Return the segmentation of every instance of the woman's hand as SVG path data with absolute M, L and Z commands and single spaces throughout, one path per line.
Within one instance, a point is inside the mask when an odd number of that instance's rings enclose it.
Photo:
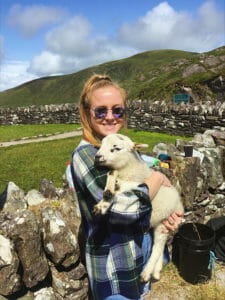
M 155 195 L 156 195 L 158 191 L 161 186 L 162 185 L 170 187 L 172 186 L 168 178 L 162 173 L 158 171 L 152 171 L 151 175 L 147 178 L 145 182 L 147 185 L 149 189 L 150 200 L 151 199 L 153 199 Z
M 162 232 L 164 233 L 168 233 L 169 231 L 173 231 L 177 230 L 182 222 L 183 213 L 181 211 L 177 210 L 175 212 L 171 214 L 167 220 L 164 220 L 162 221 L 163 225 L 167 228 L 164 230 L 163 228 Z

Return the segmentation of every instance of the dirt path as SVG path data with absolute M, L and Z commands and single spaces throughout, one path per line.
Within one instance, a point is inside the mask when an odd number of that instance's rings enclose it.
M 58 139 L 62 139 L 75 136 L 79 136 L 82 135 L 82 131 L 80 130 L 77 130 L 73 131 L 60 134 L 54 134 L 49 136 L 33 138 L 22 139 L 17 141 L 4 142 L 0 142 L 0 147 L 8 147 L 13 145 L 17 145 L 30 143 L 46 141 L 54 140 Z

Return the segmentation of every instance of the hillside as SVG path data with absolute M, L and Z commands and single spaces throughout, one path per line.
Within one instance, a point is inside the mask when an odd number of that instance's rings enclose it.
M 216 100 L 224 101 L 225 97 L 225 45 L 212 51 L 200 54 L 191 52 L 174 50 L 157 50 L 141 53 L 128 58 L 110 62 L 88 68 L 72 74 L 60 76 L 46 77 L 31 81 L 14 88 L 0 92 L 0 106 L 5 107 L 14 107 L 34 105 L 67 103 L 78 102 L 82 87 L 85 81 L 94 73 L 104 73 L 108 74 L 122 86 L 127 90 L 129 99 L 139 98 L 143 99 L 172 101 L 174 94 L 184 91 L 183 87 L 192 89 L 193 97 L 195 101 Z

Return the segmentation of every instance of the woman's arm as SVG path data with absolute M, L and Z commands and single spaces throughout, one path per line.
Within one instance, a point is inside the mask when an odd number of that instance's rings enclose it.
M 149 189 L 150 200 L 151 199 L 153 199 L 157 193 L 161 185 L 168 186 L 168 187 L 172 186 L 169 180 L 165 175 L 160 172 L 156 171 L 152 171 L 151 175 L 147 178 L 145 182 L 147 185 Z

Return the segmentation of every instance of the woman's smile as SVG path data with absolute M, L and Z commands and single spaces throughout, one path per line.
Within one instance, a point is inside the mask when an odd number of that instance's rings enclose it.
M 116 117 L 113 112 L 115 107 L 124 108 L 124 102 L 120 92 L 117 88 L 110 86 L 109 87 L 105 87 L 97 89 L 93 92 L 90 100 L 91 110 L 91 124 L 94 131 L 98 136 L 101 139 L 106 136 L 112 133 L 117 133 L 121 128 L 123 124 L 123 117 Z M 106 107 L 106 115 L 102 118 L 97 118 L 95 115 L 94 110 L 100 107 Z

